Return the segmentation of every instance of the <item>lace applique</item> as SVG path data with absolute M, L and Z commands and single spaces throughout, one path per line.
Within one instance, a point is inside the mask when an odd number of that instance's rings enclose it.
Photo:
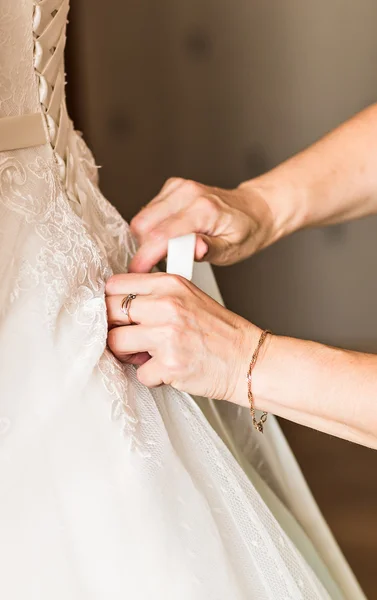
M 137 449 L 144 457 L 150 454 L 141 446 L 137 433 L 138 418 L 130 404 L 127 376 L 122 365 L 105 349 L 107 334 L 107 323 L 104 293 L 105 282 L 112 273 L 112 267 L 126 263 L 130 254 L 129 245 L 129 230 L 119 213 L 106 202 L 91 180 L 88 184 L 92 199 L 97 203 L 98 219 L 96 226 L 98 244 L 85 226 L 85 220 L 80 220 L 74 212 L 61 189 L 54 159 L 46 160 L 38 155 L 35 160 L 25 164 L 14 157 L 7 157 L 0 164 L 0 203 L 8 209 L 19 214 L 32 226 L 39 238 L 38 250 L 34 256 L 23 255 L 17 275 L 17 279 L 13 286 L 10 300 L 14 302 L 22 293 L 34 290 L 38 292 L 45 312 L 47 326 L 53 331 L 59 314 L 64 310 L 72 317 L 82 332 L 83 346 L 79 359 L 84 360 L 91 352 L 91 347 L 96 346 L 97 366 L 104 385 L 112 399 L 111 415 L 113 419 L 123 418 L 123 433 L 130 439 L 130 449 Z M 101 247 L 113 258 L 111 266 Z M 88 210 L 86 216 L 88 220 L 92 209 Z
M 98 168 L 95 163 L 93 156 L 79 132 L 73 132 L 71 143 L 72 155 L 78 157 L 71 166 L 75 169 L 75 177 L 77 193 L 82 207 L 81 216 L 92 232 L 97 231 L 100 235 L 94 233 L 96 242 L 103 250 L 105 254 L 113 272 L 120 273 L 127 271 L 129 258 L 136 252 L 136 245 L 129 227 L 115 207 L 106 200 L 98 188 Z M 95 218 L 95 226 L 92 225 Z
M 31 286 L 25 285 L 26 274 L 33 287 L 42 283 L 47 300 L 48 323 L 50 327 L 54 327 L 54 320 L 63 300 L 64 306 L 69 307 L 71 314 L 75 296 L 83 286 L 92 292 L 103 295 L 105 279 L 110 273 L 105 257 L 100 254 L 79 220 L 74 218 L 54 175 L 55 166 L 53 161 L 46 161 L 39 156 L 26 166 L 16 159 L 7 159 L 0 164 L 0 201 L 8 208 L 22 214 L 30 224 L 35 225 L 35 230 L 42 242 L 34 260 L 24 257 L 22 271 L 19 276 L 23 283 L 22 288 L 20 284 L 14 289 L 14 299 L 18 294 L 20 289 L 27 289 Z M 44 185 L 37 186 L 39 193 L 34 195 L 31 190 L 36 178 L 43 180 Z
M 99 362 L 98 368 L 102 376 L 103 383 L 107 391 L 112 398 L 111 413 L 112 420 L 121 420 L 123 425 L 122 432 L 129 440 L 129 450 L 136 450 L 144 458 L 150 458 L 150 453 L 147 448 L 141 441 L 138 431 L 140 423 L 138 417 L 130 404 L 131 389 L 128 383 L 127 372 L 127 368 L 120 364 L 110 352 L 109 350 L 105 350 Z

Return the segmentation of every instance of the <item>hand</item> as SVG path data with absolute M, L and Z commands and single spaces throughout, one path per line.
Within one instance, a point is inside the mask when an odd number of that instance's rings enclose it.
M 138 380 L 149 387 L 166 384 L 195 395 L 247 404 L 246 374 L 251 356 L 259 338 L 260 330 L 241 317 L 227 310 L 188 281 L 180 277 L 163 273 L 115 275 L 108 280 L 106 288 L 106 299 L 109 324 L 108 345 L 116 357 L 122 362 L 140 365 L 137 371 Z M 130 316 L 135 324 L 130 326 L 121 308 L 122 299 L 129 294 L 138 294 L 131 304 Z
M 198 233 L 195 258 L 199 261 L 204 259 L 216 265 L 229 265 L 244 259 L 271 243 L 277 238 L 274 228 L 274 217 L 261 189 L 249 182 L 233 190 L 227 190 L 203 185 L 191 181 L 175 178 L 167 181 L 161 191 L 131 222 L 131 228 L 141 246 L 130 264 L 130 272 L 149 272 L 167 253 L 168 239 L 191 233 Z

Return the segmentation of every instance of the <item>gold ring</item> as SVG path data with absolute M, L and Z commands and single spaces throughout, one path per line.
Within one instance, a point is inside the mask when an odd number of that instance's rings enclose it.
M 128 324 L 131 325 L 135 324 L 130 315 L 130 310 L 132 301 L 136 298 L 137 294 L 129 294 L 123 298 L 121 305 L 121 309 L 122 311 L 126 316 L 128 320 Z

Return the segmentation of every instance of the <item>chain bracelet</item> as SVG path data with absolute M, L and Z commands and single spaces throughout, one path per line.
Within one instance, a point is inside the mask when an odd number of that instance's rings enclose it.
M 250 362 L 249 369 L 247 375 L 248 393 L 248 397 L 250 409 L 250 413 L 252 418 L 252 422 L 255 429 L 262 433 L 264 428 L 264 424 L 266 421 L 268 416 L 267 412 L 263 412 L 259 420 L 257 420 L 256 415 L 254 404 L 254 399 L 252 391 L 252 372 L 258 358 L 259 352 L 267 336 L 273 333 L 269 330 L 264 330 L 261 334 L 258 344 L 253 354 Z

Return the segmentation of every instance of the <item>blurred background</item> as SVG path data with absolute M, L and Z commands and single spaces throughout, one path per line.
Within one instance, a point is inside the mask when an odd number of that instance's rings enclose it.
M 69 106 L 77 128 L 82 130 L 102 169 L 100 173 L 103 192 L 128 220 L 155 195 L 167 177 L 180 176 L 219 186 L 232 187 L 265 171 L 301 149 L 367 105 L 377 100 L 377 3 L 373 0 L 317 0 L 311 3 L 298 0 L 182 0 L 76 0 L 72 2 L 67 60 Z M 360 222 L 298 233 L 248 261 L 230 268 L 215 270 L 227 306 L 257 324 L 281 333 L 377 353 L 377 218 L 371 218 Z M 377 453 L 285 422 L 281 423 L 320 506 L 344 552 L 370 599 L 377 598 Z

